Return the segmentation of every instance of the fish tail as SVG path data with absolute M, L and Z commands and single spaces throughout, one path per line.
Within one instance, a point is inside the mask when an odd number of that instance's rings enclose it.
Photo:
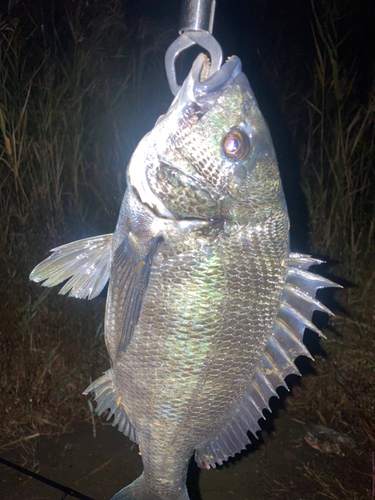
M 129 485 L 121 490 L 113 496 L 111 500 L 190 500 L 186 489 L 180 489 L 167 496 L 163 495 L 161 496 L 154 492 L 150 490 L 146 482 L 143 474 Z

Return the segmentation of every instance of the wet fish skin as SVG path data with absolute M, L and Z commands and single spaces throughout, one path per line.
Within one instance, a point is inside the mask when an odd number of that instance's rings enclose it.
M 211 78 L 203 80 L 209 61 L 201 54 L 168 111 L 138 145 L 127 169 L 128 185 L 114 234 L 73 243 L 59 248 L 32 272 L 31 278 L 50 287 L 72 275 L 64 289 L 74 296 L 94 298 L 110 275 L 105 324 L 105 337 L 112 367 L 85 391 L 94 391 L 99 415 L 109 408 L 119 429 L 139 444 L 144 468 L 143 476 L 114 496 L 115 500 L 138 499 L 187 500 L 186 477 L 189 460 L 194 451 L 199 466 L 206 468 L 222 462 L 245 447 L 248 442 L 247 431 L 256 432 L 269 399 L 288 374 L 297 372 L 293 360 L 300 354 L 308 354 L 302 342 L 304 327 L 314 328 L 310 321 L 314 309 L 326 310 L 314 297 L 317 288 L 336 285 L 305 270 L 320 261 L 298 254 L 289 254 L 289 221 L 272 140 L 238 58 L 234 56 Z M 225 150 L 228 133 L 243 142 L 244 157 L 230 156 Z M 84 267 L 77 266 L 77 260 L 82 259 Z
M 145 469 L 143 478 L 148 491 L 158 492 L 162 498 L 174 498 L 176 491 L 184 491 L 188 460 L 195 450 L 205 449 L 230 422 L 234 410 L 239 406 L 271 332 L 285 282 L 286 262 L 289 254 L 287 213 L 271 139 L 245 77 L 239 72 L 239 61 L 234 58 L 232 72 L 212 98 L 209 91 L 198 94 L 191 88 L 200 83 L 189 79 L 167 114 L 141 143 L 129 167 L 128 190 L 114 237 L 113 255 L 130 233 L 147 254 L 155 238 L 163 238 L 155 253 L 138 323 L 131 337 L 124 344 L 123 267 L 112 264 L 106 319 L 106 342 L 111 356 L 113 385 L 126 406 L 126 411 L 137 432 Z M 234 127 L 239 127 L 252 137 L 252 153 L 238 163 L 226 159 L 222 152 L 222 139 Z M 188 217 L 223 221 L 222 229 L 192 226 L 182 231 L 180 220 Z M 163 205 L 151 202 L 148 191 L 143 195 L 142 188 L 146 183 Z M 154 213 L 166 217 L 173 230 L 166 229 L 164 220 L 158 220 Z M 140 154 L 143 170 L 140 174 Z M 195 195 L 200 189 L 201 197 Z

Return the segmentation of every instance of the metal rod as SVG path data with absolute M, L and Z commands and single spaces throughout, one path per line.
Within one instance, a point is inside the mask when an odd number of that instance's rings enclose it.
M 180 36 L 171 44 L 166 53 L 165 58 L 165 63 L 167 76 L 171 91 L 176 96 L 181 87 L 177 83 L 176 76 L 175 61 L 180 53 L 195 44 L 199 45 L 209 53 L 211 61 L 210 72 L 209 77 L 221 68 L 222 61 L 222 54 L 221 47 L 212 35 L 213 24 L 216 5 L 216 0 L 182 0 L 181 27 L 179 32 Z
M 181 19 L 181 27 L 179 33 L 181 34 L 187 31 L 204 31 L 212 33 L 214 17 L 216 5 L 216 0 L 184 0 L 182 4 Z
M 66 487 L 54 481 L 44 477 L 38 474 L 28 470 L 1 457 L 0 458 L 0 463 L 1 463 L 17 471 L 52 487 L 63 492 L 67 495 L 74 497 L 81 500 L 93 500 L 92 498 L 80 493 L 77 491 L 68 487 Z

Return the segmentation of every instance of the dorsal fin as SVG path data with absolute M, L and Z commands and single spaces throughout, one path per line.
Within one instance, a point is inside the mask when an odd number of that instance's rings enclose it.
M 299 355 L 311 356 L 303 343 L 303 336 L 305 328 L 309 328 L 322 335 L 311 321 L 314 309 L 332 314 L 330 310 L 315 299 L 316 289 L 323 287 L 340 287 L 340 285 L 305 270 L 311 266 L 323 263 L 304 254 L 291 254 L 288 260 L 288 270 L 281 304 L 270 335 L 256 372 L 253 376 L 241 402 L 228 425 L 207 445 L 196 450 L 195 459 L 201 468 L 216 467 L 216 463 L 221 464 L 231 456 L 245 448 L 250 441 L 247 436 L 247 430 L 254 434 L 260 429 L 259 420 L 263 418 L 263 410 L 269 407 L 269 399 L 273 396 L 277 396 L 276 389 L 280 386 L 287 387 L 284 381 L 286 376 L 299 373 L 294 361 Z

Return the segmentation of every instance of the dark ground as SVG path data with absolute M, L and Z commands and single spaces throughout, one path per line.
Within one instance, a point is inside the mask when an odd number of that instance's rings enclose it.
M 282 410 L 274 422 L 274 431 L 262 431 L 262 443 L 215 470 L 201 471 L 195 466 L 191 467 L 188 484 L 191 500 L 277 500 L 348 499 L 371 498 L 371 484 L 370 463 L 368 477 L 364 477 L 355 469 L 361 458 L 356 452 L 354 440 L 325 428 L 305 423 Z M 88 425 L 78 426 L 74 434 L 66 435 L 56 438 L 37 438 L 33 444 L 33 456 L 25 461 L 25 450 L 19 448 L 0 453 L 3 458 L 26 468 L 95 500 L 106 500 L 141 474 L 142 466 L 137 447 L 108 424 L 98 426 L 96 439 L 93 435 L 93 428 Z M 0 470 L 1 498 L 5 500 L 52 500 L 76 498 L 16 471 L 2 464 Z M 351 494 L 347 488 L 349 483 L 357 493 Z

